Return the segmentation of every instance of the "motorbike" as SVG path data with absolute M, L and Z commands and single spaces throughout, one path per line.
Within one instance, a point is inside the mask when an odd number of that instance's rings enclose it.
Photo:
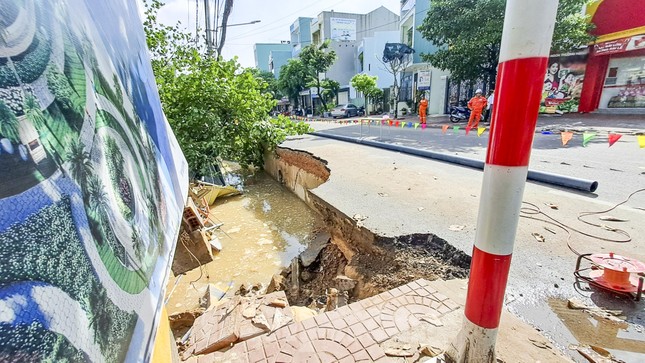
M 456 123 L 469 120 L 471 114 L 471 110 L 462 103 L 455 105 L 451 105 L 450 108 L 449 118 L 451 122 Z M 483 121 L 483 113 L 482 117 L 480 121 Z
M 365 116 L 365 107 L 362 106 L 358 108 L 357 116 Z

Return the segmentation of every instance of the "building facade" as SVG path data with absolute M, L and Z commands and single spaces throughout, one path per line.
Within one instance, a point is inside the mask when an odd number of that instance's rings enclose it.
M 645 114 L 645 0 L 599 0 L 587 6 L 587 12 L 595 26 L 593 33 L 597 38 L 589 48 L 580 98 L 578 112 L 585 112 L 599 111 L 604 112 Z
M 437 47 L 422 37 L 418 30 L 431 6 L 431 1 L 402 0 L 401 5 L 400 38 L 399 42 L 412 47 L 415 51 L 411 62 L 404 72 L 401 78 L 401 88 L 399 96 L 399 109 L 407 108 L 411 111 L 416 112 L 419 99 L 422 94 L 428 99 L 428 114 L 443 114 L 446 110 L 446 96 L 449 73 L 434 67 L 429 63 L 422 61 L 421 53 L 430 54 L 436 51 Z
M 273 73 L 275 78 L 278 80 L 281 68 L 286 64 L 287 64 L 288 60 L 292 58 L 292 51 L 278 51 L 272 50 L 269 55 L 269 71 Z
M 260 70 L 265 71 L 271 71 L 270 64 L 270 56 L 272 51 L 282 51 L 291 52 L 291 46 L 288 41 L 284 43 L 258 43 L 254 44 L 254 53 L 255 67 Z
M 311 24 L 314 19 L 307 17 L 299 17 L 290 27 L 291 42 L 292 50 L 292 57 L 297 57 L 300 53 L 301 49 L 312 43 L 311 32 Z

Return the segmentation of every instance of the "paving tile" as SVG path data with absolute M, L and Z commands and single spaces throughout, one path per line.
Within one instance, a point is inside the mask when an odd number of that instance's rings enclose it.
M 307 330 L 317 326 L 317 322 L 313 319 L 315 318 L 309 318 L 311 319 L 307 319 L 301 322 L 304 329 Z
M 356 352 L 364 350 L 364 348 L 358 340 L 356 340 L 351 343 L 351 344 L 347 346 L 348 351 L 353 354 L 357 353 Z
M 278 355 L 281 350 L 281 348 L 278 343 L 268 343 L 270 344 L 266 344 L 263 346 L 265 355 L 266 357 L 270 357 Z
M 389 291 L 387 291 L 380 294 L 378 295 L 386 302 L 390 300 L 394 297 Z
M 308 336 L 310 341 L 313 341 L 318 339 L 318 329 L 309 329 L 311 330 L 307 330 L 306 333 Z
M 386 333 L 384 329 L 380 328 L 370 331 L 370 334 L 374 340 L 378 343 L 381 343 L 389 338 L 388 334 Z
M 355 314 L 356 318 L 360 321 L 363 321 L 371 318 L 370 314 L 366 313 L 368 312 L 364 310 L 362 310 L 355 312 Z
M 408 285 L 411 289 L 416 290 L 420 288 L 422 286 L 417 282 L 419 281 L 412 281 L 414 282 L 410 282 Z
M 374 306 L 366 310 L 367 313 L 371 316 L 375 318 L 379 316 L 381 314 L 381 310 L 378 307 Z
M 452 310 L 456 310 L 462 307 L 461 306 L 461 305 L 451 300 L 445 300 L 447 301 L 443 301 L 443 302 L 446 306 Z
M 356 338 L 348 334 L 345 334 L 345 335 L 339 343 L 345 347 L 348 347 L 353 343 L 357 341 Z
M 439 301 L 443 301 L 448 299 L 448 297 L 438 292 L 436 293 L 434 293 L 433 296 Z
M 366 350 L 362 349 L 358 351 L 352 354 L 352 355 L 357 362 L 362 360 L 366 360 L 371 361 L 371 359 L 368 352 Z
M 362 323 L 359 322 L 351 326 L 350 328 L 354 336 L 357 337 L 366 333 L 368 331 L 367 330 Z
M 250 363 L 253 363 L 262 362 L 266 361 L 266 357 L 263 349 L 256 349 L 249 352 L 248 353 L 248 358 Z
M 325 340 L 320 340 L 312 342 L 312 343 L 317 353 L 321 356 L 320 353 L 325 352 L 333 355 L 336 359 L 340 359 L 345 357 L 350 354 L 349 350 L 336 342 Z
M 442 304 L 437 310 L 441 315 L 447 314 L 448 313 L 452 311 L 452 309 L 451 309 L 445 305 Z
M 326 314 L 328 319 L 333 322 L 334 321 L 340 319 L 342 319 L 341 315 L 338 311 L 334 310 L 327 313 Z
M 362 322 L 366 329 L 369 331 L 379 328 L 379 324 L 373 319 L 367 319 Z
M 354 314 L 352 314 L 345 316 L 344 319 L 348 326 L 351 326 L 355 324 L 359 321 Z
M 247 345 L 246 346 L 248 351 L 254 350 L 263 346 L 262 341 L 262 340 L 258 338 L 253 338 L 243 343 Z M 237 343 L 240 344 L 242 343 Z
M 363 311 L 364 309 L 360 302 L 356 302 L 349 305 L 349 308 L 354 314 L 359 311 Z
M 366 349 L 372 360 L 375 361 L 385 356 L 385 354 L 383 350 L 378 344 L 374 344 Z
M 346 305 L 344 306 L 340 307 L 334 311 L 338 312 L 341 316 L 344 316 L 351 313 L 351 310 L 348 305 Z
M 396 289 L 390 290 L 390 292 L 394 298 L 404 295 L 403 291 L 399 288 L 394 288 Z
M 337 329 L 342 329 L 347 327 L 348 326 L 345 320 L 341 317 L 337 319 L 336 319 L 331 322 L 334 328 Z
M 283 327 L 274 332 L 273 334 L 275 334 L 277 339 L 279 340 L 287 337 L 291 335 L 292 334 L 288 328 L 287 327 Z
M 389 328 L 386 328 L 385 331 L 388 336 L 391 337 L 399 333 L 400 332 L 397 327 L 393 327 Z
M 361 344 L 364 348 L 367 348 L 376 343 L 376 342 L 369 333 L 366 333 L 358 337 L 358 339 Z
M 295 334 L 303 330 L 303 324 L 301 323 L 297 323 L 295 324 L 291 324 L 287 326 L 288 329 L 291 334 Z
M 400 286 L 399 288 L 403 293 L 404 294 L 408 294 L 414 290 L 407 285 L 402 285 L 404 286 Z
M 340 360 L 339 359 L 339 363 L 355 363 L 355 359 L 354 359 L 353 355 L 350 355 L 346 357 Z
M 316 324 L 319 326 L 325 323 L 329 322 L 329 318 L 328 318 L 327 314 L 322 314 L 318 315 L 313 318 Z
M 291 362 L 293 357 L 282 352 L 276 357 L 275 363 L 284 363 Z

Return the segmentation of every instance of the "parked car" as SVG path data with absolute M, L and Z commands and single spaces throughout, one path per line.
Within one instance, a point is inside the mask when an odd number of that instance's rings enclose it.
M 358 114 L 358 107 L 352 104 L 343 104 L 335 107 L 331 112 L 331 116 L 335 118 L 338 117 L 350 117 L 357 116 Z

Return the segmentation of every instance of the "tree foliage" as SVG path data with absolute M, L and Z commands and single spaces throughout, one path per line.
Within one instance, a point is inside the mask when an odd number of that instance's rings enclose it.
M 296 125 L 285 119 L 269 119 L 269 111 L 276 105 L 273 97 L 266 89 L 266 82 L 259 80 L 252 71 L 242 69 L 235 59 L 226 61 L 221 58 L 212 57 L 187 34 L 181 31 L 178 25 L 170 26 L 159 24 L 156 14 L 163 4 L 158 0 L 147 0 L 144 26 L 152 59 L 152 64 L 164 112 L 177 138 L 191 169 L 198 172 L 214 158 L 219 157 L 239 162 L 243 165 L 261 165 L 265 149 L 272 148 L 286 139 L 285 133 L 301 133 L 309 131 L 307 124 Z
M 336 104 L 336 103 L 340 89 L 340 83 L 336 81 L 331 79 L 326 78 L 320 83 L 323 89 L 322 94 L 326 101 L 333 102 L 331 103 Z
M 278 99 L 282 98 L 282 93 L 278 85 L 278 81 L 275 77 L 273 73 L 268 71 L 263 71 L 256 68 L 250 68 L 249 70 L 258 81 L 261 87 L 263 92 L 267 92 L 271 94 L 274 99 Z
M 434 54 L 422 54 L 422 58 L 436 67 L 450 71 L 452 80 L 461 81 L 474 81 L 482 78 L 492 89 L 496 77 L 505 11 L 505 0 L 435 0 L 432 4 L 419 30 L 424 37 L 440 48 Z M 552 46 L 552 54 L 572 51 L 586 44 L 592 39 L 588 32 L 591 27 L 581 9 L 588 0 L 560 0 L 558 10 Z
M 363 93 L 365 98 L 365 105 L 367 108 L 368 102 L 368 98 L 371 95 L 376 93 L 376 89 L 380 91 L 377 86 L 377 77 L 366 74 L 357 74 L 353 76 L 350 82 L 352 86 L 359 92 Z
M 322 81 L 320 77 L 320 73 L 325 73 L 334 63 L 337 57 L 335 51 L 329 49 L 330 41 L 325 41 L 319 45 L 313 44 L 304 47 L 299 55 L 299 57 L 305 69 L 306 75 L 307 85 L 316 88 L 318 95 L 322 95 L 321 91 L 322 87 Z M 323 97 L 320 98 L 323 108 L 327 109 L 327 105 Z
M 278 80 L 278 87 L 290 100 L 294 102 L 294 105 L 297 109 L 299 105 L 299 93 L 305 88 L 307 83 L 306 78 L 306 70 L 300 59 L 289 59 L 287 63 L 281 68 Z

